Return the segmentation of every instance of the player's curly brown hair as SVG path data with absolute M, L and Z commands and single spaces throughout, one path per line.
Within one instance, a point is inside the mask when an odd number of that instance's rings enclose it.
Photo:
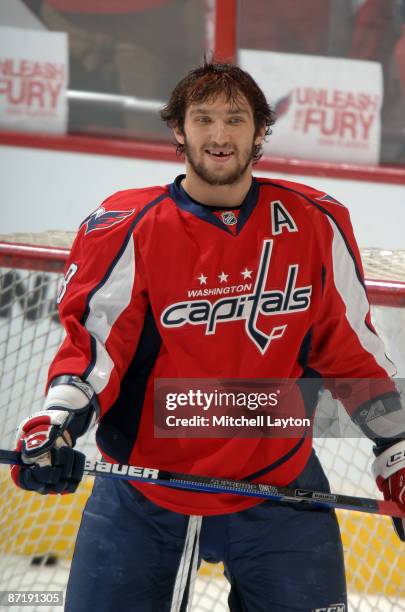
M 168 103 L 160 112 L 161 118 L 171 128 L 178 128 L 183 132 L 186 110 L 188 105 L 205 101 L 216 97 L 224 92 L 228 101 L 236 101 L 241 94 L 245 97 L 252 108 L 256 133 L 265 126 L 265 136 L 270 135 L 271 127 L 275 122 L 275 114 L 267 102 L 264 94 L 250 74 L 235 65 L 226 63 L 212 62 L 205 60 L 203 65 L 189 72 L 175 87 Z M 256 145 L 252 161 L 257 162 L 262 156 L 262 145 Z M 177 143 L 177 154 L 182 154 L 185 146 Z

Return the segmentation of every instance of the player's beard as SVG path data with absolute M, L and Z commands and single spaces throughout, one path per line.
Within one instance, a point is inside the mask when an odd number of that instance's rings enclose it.
M 184 137 L 184 153 L 192 169 L 199 178 L 208 184 L 213 186 L 228 185 L 234 184 L 240 181 L 250 166 L 255 154 L 256 145 L 253 140 L 250 149 L 245 149 L 239 156 L 238 163 L 228 170 L 227 172 L 217 173 L 209 168 L 205 161 L 205 150 L 211 147 L 203 147 L 200 152 L 201 160 L 198 159 L 199 155 L 195 148 L 188 143 L 186 137 Z M 238 152 L 234 151 L 235 159 Z

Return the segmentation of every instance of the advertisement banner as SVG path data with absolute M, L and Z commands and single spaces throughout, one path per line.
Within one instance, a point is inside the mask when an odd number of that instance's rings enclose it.
M 361 164 L 379 164 L 381 123 L 380 117 L 383 95 L 383 81 L 381 65 L 376 62 L 250 50 L 241 50 L 239 56 L 240 66 L 250 72 L 264 92 L 277 117 L 277 121 L 265 146 L 265 152 L 270 155 L 300 158 L 313 160 Z
M 67 34 L 60 32 L 38 31 L 6 27 L 0 27 L 0 129 L 27 132 L 62 134 L 66 132 L 68 111 L 66 93 L 68 81 L 68 45 Z

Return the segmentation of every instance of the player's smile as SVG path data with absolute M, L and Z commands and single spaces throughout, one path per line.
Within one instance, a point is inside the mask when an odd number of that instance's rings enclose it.
M 222 149 L 208 148 L 210 149 L 205 149 L 205 153 L 215 162 L 220 163 L 225 163 L 231 159 L 234 155 L 234 151 L 226 149 Z

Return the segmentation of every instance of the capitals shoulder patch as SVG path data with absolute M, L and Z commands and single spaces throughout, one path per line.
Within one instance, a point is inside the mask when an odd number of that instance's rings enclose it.
M 113 210 L 106 211 L 104 207 L 100 207 L 86 218 L 83 222 L 80 227 L 86 226 L 85 235 L 93 231 L 105 229 L 117 224 L 125 220 L 135 212 L 135 208 L 129 211 L 111 211 Z

